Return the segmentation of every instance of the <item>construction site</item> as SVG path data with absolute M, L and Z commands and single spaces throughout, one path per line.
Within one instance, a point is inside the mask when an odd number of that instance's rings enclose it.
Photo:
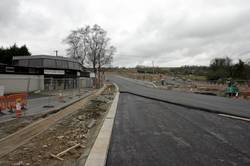
M 250 166 L 250 21 L 250 1 L 242 0 L 179 0 L 175 1 L 169 0 L 111 0 L 107 1 L 79 0 L 70 1 L 64 0 L 53 1 L 49 0 L 0 0 L 0 166 Z
M 149 103 L 155 100 L 183 107 L 184 108 L 172 108 L 176 110 L 185 108 L 202 110 L 213 113 L 225 116 L 232 116 L 248 122 L 249 118 L 248 112 L 238 108 L 244 105 L 248 104 L 250 93 L 248 83 L 236 84 L 232 82 L 220 83 L 215 83 L 203 80 L 188 79 L 178 75 L 174 76 L 169 74 L 155 74 L 126 71 L 112 70 L 114 71 L 107 71 L 106 76 L 101 76 L 100 87 L 96 87 L 92 79 L 88 77 L 70 78 L 53 78 L 57 73 L 53 73 L 51 78 L 43 79 L 44 89 L 33 89 L 38 78 L 20 78 L 13 78 L 1 77 L 2 83 L 7 83 L 12 84 L 18 81 L 23 83 L 24 92 L 20 92 L 15 86 L 5 86 L 7 90 L 0 98 L 0 165 L 12 166 L 41 165 L 90 166 L 98 164 L 103 165 L 114 165 L 108 162 L 117 162 L 112 151 L 117 145 L 114 137 L 120 129 L 116 129 L 120 123 L 113 125 L 115 117 L 116 106 L 128 107 L 128 110 L 139 110 L 134 102 L 130 101 L 131 105 L 123 102 L 125 94 L 130 95 L 129 99 L 138 96 L 146 99 L 135 98 L 143 103 L 149 96 L 150 100 Z M 208 106 L 198 102 L 202 98 L 213 101 L 215 99 L 219 101 L 218 105 Z M 123 116 L 127 117 L 126 113 L 123 111 L 118 113 L 118 117 Z M 223 103 L 228 103 L 231 99 L 232 109 L 229 104 L 223 105 Z M 122 95 L 119 101 L 119 91 Z M 128 146 L 125 141 L 122 145 Z M 156 107 L 156 103 L 151 107 Z M 199 100 L 194 99 L 198 96 Z M 109 146 L 110 142 L 114 145 Z
M 0 153 L 0 165 L 17 165 L 69 165 L 84 164 L 96 137 L 100 129 L 112 102 L 116 91 L 114 85 L 110 84 L 105 84 L 105 86 L 98 90 L 90 90 L 87 94 L 83 93 L 83 96 L 77 96 L 78 99 L 70 103 L 63 101 L 64 105 L 60 104 L 56 107 L 52 107 L 53 101 L 50 102 L 51 106 L 47 105 L 47 111 L 43 111 L 35 113 L 29 114 L 28 108 L 24 108 L 27 106 L 30 108 L 27 104 L 27 99 L 20 97 L 21 103 L 24 107 L 20 111 L 20 115 L 13 114 L 9 119 L 3 117 L 6 116 L 1 114 L 0 131 L 0 144 L 1 148 Z M 13 108 L 13 112 L 17 112 L 17 110 Z M 5 111 L 2 111 L 4 115 Z
M 209 81 L 204 78 L 204 76 L 196 76 L 184 75 L 168 73 L 155 73 L 155 74 L 151 71 L 151 73 L 138 72 L 135 67 L 130 69 L 121 69 L 111 70 L 110 73 L 119 75 L 128 78 L 140 81 L 151 86 L 159 88 L 157 89 L 169 90 L 194 93 L 208 95 L 225 97 L 229 97 L 230 90 L 233 94 L 239 93 L 236 97 L 237 99 L 250 100 L 250 82 L 247 80 L 238 82 L 234 82 L 231 80 L 225 81 L 223 82 Z M 150 70 L 153 70 L 152 67 Z

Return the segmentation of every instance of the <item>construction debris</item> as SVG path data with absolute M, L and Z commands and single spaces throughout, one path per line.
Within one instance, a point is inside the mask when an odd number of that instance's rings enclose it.
M 13 164 L 13 166 L 23 166 L 24 165 L 23 161 L 19 161 L 19 162 Z
M 59 139 L 63 139 L 65 137 L 63 136 L 58 136 L 55 138 Z
M 56 156 L 58 156 L 58 157 L 63 155 L 72 149 L 82 146 L 79 144 L 77 144 L 73 146 L 57 154 Z
M 64 159 L 59 157 L 58 156 L 51 153 L 50 152 L 50 156 L 57 159 L 61 161 L 65 160 Z
M 91 120 L 87 125 L 87 128 L 90 129 L 96 124 L 96 120 L 92 119 Z
M 102 124 L 103 119 L 106 115 L 109 108 L 114 97 L 114 86 L 110 85 L 101 95 L 92 100 L 86 105 L 80 109 L 74 114 L 70 115 L 59 121 L 53 126 L 29 141 L 24 145 L 18 148 L 9 154 L 4 156 L 5 157 L 0 158 L 0 165 L 3 163 L 7 165 L 49 165 L 63 165 L 69 161 L 75 163 L 83 153 L 92 146 L 91 142 L 94 140 Z M 113 93 L 110 93 L 110 88 Z

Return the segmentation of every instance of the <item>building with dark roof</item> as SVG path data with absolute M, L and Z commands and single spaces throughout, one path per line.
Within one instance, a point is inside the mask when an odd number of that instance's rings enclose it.
M 31 56 L 13 56 L 13 65 L 0 65 L 0 79 L 3 84 L 7 87 L 13 87 L 14 83 L 8 85 L 11 81 L 6 79 L 14 77 L 15 79 L 20 78 L 30 80 L 32 77 L 34 87 L 37 87 L 39 82 L 43 82 L 42 87 L 40 84 L 39 86 L 41 90 L 45 89 L 49 90 L 64 89 L 77 88 L 81 84 L 80 80 L 90 76 L 90 72 L 85 68 L 76 60 L 70 58 L 58 56 L 40 55 L 35 55 Z M 22 82 L 24 83 L 14 84 L 25 87 L 25 81 Z M 40 78 L 35 81 L 35 77 Z M 20 79 L 17 81 L 21 82 Z M 23 87 L 19 89 L 24 89 Z M 15 90 L 10 90 L 11 92 Z M 7 83 L 3 83 L 4 81 Z M 37 89 L 39 88 L 32 88 Z
M 33 56 L 14 56 L 13 59 L 13 66 L 18 67 L 22 67 L 29 68 L 33 71 L 32 74 L 35 70 L 38 74 L 51 75 L 55 76 L 56 75 L 60 76 L 64 75 L 66 77 L 82 76 L 89 77 L 89 71 L 86 70 L 78 61 L 71 58 L 63 57 L 59 56 L 39 55 L 35 55 Z
M 34 55 L 36 56 L 14 56 L 13 59 L 13 65 L 16 66 L 30 67 L 37 68 L 42 68 L 57 69 L 72 70 L 76 70 L 80 71 L 81 70 L 81 66 L 79 62 L 71 58 L 69 58 L 58 56 L 39 55 Z

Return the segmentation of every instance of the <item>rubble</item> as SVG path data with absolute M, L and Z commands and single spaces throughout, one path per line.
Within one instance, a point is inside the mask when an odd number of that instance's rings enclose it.
M 41 134 L 32 139 L 26 144 L 18 148 L 11 153 L 1 158 L 0 157 L 0 161 L 7 164 L 5 165 L 14 165 L 12 164 L 21 165 L 64 165 L 64 163 L 76 163 L 77 159 L 88 149 L 92 146 L 90 143 L 97 134 L 98 130 L 98 126 L 100 126 L 114 97 L 114 87 L 111 88 L 113 93 L 107 93 L 107 89 L 99 96 L 92 100 L 86 105 L 80 109 L 74 114 L 70 115 L 59 121 L 53 126 Z
M 65 137 L 63 136 L 58 136 L 55 138 L 59 139 L 63 139 Z
M 19 162 L 13 164 L 13 166 L 23 166 L 24 164 L 24 162 L 23 161 L 19 161 Z
M 87 125 L 86 127 L 89 129 L 90 129 L 96 124 L 96 120 L 92 119 L 91 120 Z
M 79 115 L 77 119 L 81 121 L 85 119 L 86 118 L 82 115 Z

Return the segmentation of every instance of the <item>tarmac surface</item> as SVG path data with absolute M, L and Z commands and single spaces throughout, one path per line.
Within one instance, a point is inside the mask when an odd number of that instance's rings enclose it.
M 141 82 L 136 80 L 125 78 L 118 76 L 111 76 L 107 78 L 113 82 L 117 83 L 120 89 L 120 92 L 125 92 L 143 96 L 149 98 L 151 98 L 171 103 L 190 108 L 199 109 L 210 112 L 219 113 L 223 113 L 242 117 L 246 118 L 250 118 L 250 101 L 243 100 L 237 99 L 231 99 L 223 97 L 206 95 L 183 92 L 174 91 L 168 90 L 164 90 L 155 88 L 149 86 L 149 84 L 142 81 Z
M 219 165 L 227 166 L 234 165 L 250 165 L 250 123 L 243 121 L 231 119 L 214 114 L 186 108 L 148 99 L 125 93 L 121 93 L 119 99 L 118 108 L 114 125 L 107 162 L 107 166 L 156 166 L 176 165 L 180 166 L 187 165 L 206 165 L 204 166 Z
M 146 85 L 135 83 L 131 80 L 125 79 L 118 77 L 113 77 L 108 79 L 117 83 L 121 91 L 118 104 L 117 112 L 113 129 L 111 141 L 106 165 L 109 166 L 143 166 L 159 166 L 172 165 L 178 166 L 189 165 L 206 165 L 204 166 L 219 165 L 227 166 L 234 165 L 250 165 L 250 123 L 246 121 L 227 118 L 217 114 L 172 104 L 163 101 L 151 100 L 152 96 L 155 98 L 165 99 L 182 102 L 192 101 L 196 104 L 205 108 L 211 105 L 220 111 L 227 113 L 228 104 L 237 103 L 232 107 L 242 111 L 244 115 L 249 115 L 249 102 L 219 98 L 213 99 L 209 96 L 177 92 L 165 91 L 150 88 Z

